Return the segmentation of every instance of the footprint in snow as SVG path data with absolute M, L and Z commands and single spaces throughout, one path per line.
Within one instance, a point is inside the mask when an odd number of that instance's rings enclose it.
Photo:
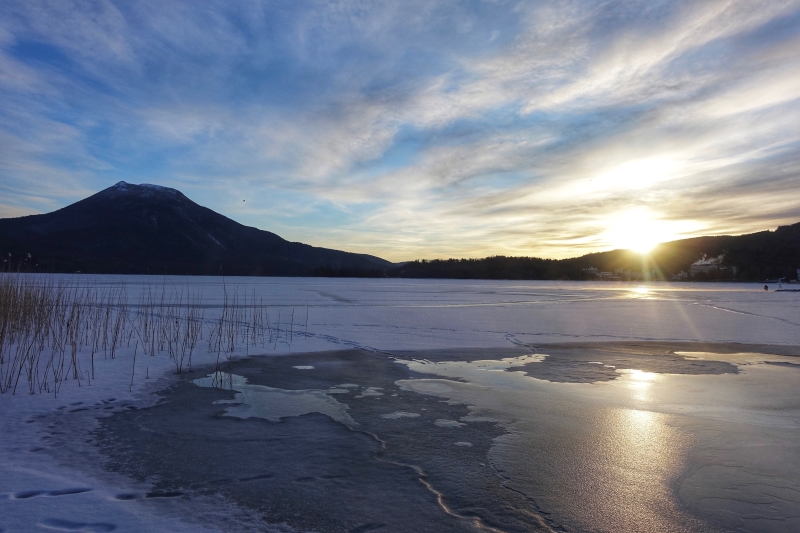
M 60 531 L 82 532 L 91 533 L 105 533 L 113 531 L 117 529 L 117 525 L 106 523 L 91 523 L 75 522 L 61 519 L 49 518 L 38 524 L 45 528 Z
M 12 495 L 14 499 L 27 499 L 35 497 L 52 497 L 79 494 L 91 491 L 94 489 L 82 487 L 76 488 L 68 488 L 49 491 L 35 490 L 19 492 Z
M 46 496 L 62 496 L 67 495 L 78 494 L 88 492 L 94 490 L 90 488 L 78 488 L 69 488 L 51 491 L 47 492 Z
M 368 523 L 356 527 L 349 530 L 348 533 L 366 533 L 378 530 L 384 528 L 386 524 L 380 523 Z
M 147 493 L 146 493 L 144 497 L 149 499 L 152 498 L 173 498 L 182 496 L 184 492 L 176 491 L 152 491 Z

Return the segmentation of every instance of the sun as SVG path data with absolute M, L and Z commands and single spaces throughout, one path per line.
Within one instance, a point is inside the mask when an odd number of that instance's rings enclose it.
M 607 219 L 607 229 L 602 235 L 609 245 L 616 249 L 628 249 L 641 254 L 647 254 L 660 243 L 678 238 L 679 234 L 677 224 L 667 221 L 658 219 L 653 213 L 646 209 L 637 208 L 618 214 Z
M 660 242 L 643 230 L 637 230 L 634 235 L 627 235 L 619 239 L 617 245 L 616 243 L 615 248 L 624 248 L 628 250 L 632 250 L 641 254 L 645 254 L 651 251 Z
M 661 242 L 655 237 L 648 233 L 645 229 L 637 228 L 632 234 L 623 238 L 620 247 L 634 251 L 638 253 L 643 254 L 650 252 L 655 246 Z

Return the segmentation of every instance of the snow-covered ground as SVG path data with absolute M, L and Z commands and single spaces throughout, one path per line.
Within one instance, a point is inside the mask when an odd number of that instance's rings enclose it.
M 136 304 L 143 290 L 168 288 L 201 294 L 207 322 L 218 314 L 224 294 L 234 292 L 267 304 L 273 328 L 280 321 L 281 336 L 276 342 L 255 347 L 239 346 L 235 355 L 276 355 L 354 347 L 372 351 L 535 345 L 543 343 L 640 340 L 695 341 L 800 345 L 800 294 L 763 290 L 763 284 L 663 284 L 426 280 L 323 279 L 315 278 L 206 278 L 119 276 L 60 276 L 73 282 L 99 287 L 124 285 L 130 304 Z M 198 531 L 205 527 L 169 517 L 169 505 L 155 498 L 132 501 L 125 498 L 127 480 L 87 475 L 84 465 L 64 465 L 43 448 L 67 440 L 72 450 L 93 446 L 93 442 L 74 442 L 69 431 L 51 422 L 59 411 L 85 410 L 87 429 L 94 417 L 154 401 L 152 392 L 176 370 L 166 354 L 133 357 L 133 348 L 125 348 L 112 360 L 97 355 L 95 377 L 91 382 L 66 381 L 58 394 L 2 394 L 0 402 L 0 531 Z M 208 354 L 201 342 L 193 364 L 214 363 L 218 354 Z M 208 502 L 208 512 L 213 512 L 215 502 Z M 74 432 L 85 440 L 86 430 Z

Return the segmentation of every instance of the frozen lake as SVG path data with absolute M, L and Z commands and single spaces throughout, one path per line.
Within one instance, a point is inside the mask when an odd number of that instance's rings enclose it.
M 125 349 L 116 360 L 98 361 L 98 375 L 91 387 L 66 387 L 58 397 L 1 395 L 4 418 L 0 483 L 0 531 L 54 529 L 94 531 L 187 530 L 392 531 L 800 531 L 800 296 L 743 284 L 667 284 L 276 278 L 211 278 L 77 276 L 71 281 L 99 287 L 124 285 L 129 305 L 135 307 L 144 291 L 200 294 L 208 322 L 220 313 L 224 296 L 235 293 L 243 305 L 264 304 L 284 335 L 268 346 L 239 348 L 224 369 L 215 375 L 211 356 L 198 354 L 193 372 L 175 376 L 166 357 L 133 358 Z
M 800 299 L 797 293 L 764 291 L 762 284 L 606 283 L 575 282 L 294 278 L 252 278 L 125 276 L 70 276 L 75 283 L 99 286 L 125 286 L 131 303 L 136 303 L 144 291 L 160 292 L 163 286 L 176 292 L 201 294 L 212 315 L 224 292 L 250 297 L 254 293 L 276 312 L 282 308 L 282 321 L 295 309 L 294 325 L 305 324 L 306 308 L 315 338 L 330 335 L 327 341 L 384 349 L 486 346 L 507 346 L 509 342 L 545 342 L 637 340 L 677 340 L 785 344 L 797 344 L 800 321 Z

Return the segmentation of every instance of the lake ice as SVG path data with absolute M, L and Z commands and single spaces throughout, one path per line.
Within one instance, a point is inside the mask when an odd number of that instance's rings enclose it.
M 255 366 L 234 396 L 202 398 L 214 389 L 186 390 L 201 409 L 218 409 L 245 424 L 260 424 L 300 443 L 309 427 L 363 458 L 388 456 L 394 462 L 363 467 L 379 482 L 372 506 L 396 493 L 410 501 L 426 520 L 442 520 L 442 530 L 529 530 L 565 527 L 590 531 L 794 531 L 800 528 L 800 406 L 796 392 L 800 383 L 800 351 L 800 300 L 795 293 L 764 291 L 762 285 L 565 283 L 557 282 L 231 278 L 76 276 L 72 281 L 100 286 L 124 284 L 132 303 L 145 287 L 201 292 L 208 320 L 212 320 L 226 290 L 263 298 L 285 335 L 273 345 L 233 353 L 232 375 L 244 355 L 276 356 L 271 381 L 259 383 Z M 317 523 L 338 531 L 345 527 L 392 531 L 409 515 L 385 506 L 374 516 L 357 505 L 358 485 L 370 482 L 352 474 L 327 478 L 308 471 L 279 486 L 284 470 L 254 482 L 244 471 L 226 489 L 154 488 L 153 479 L 132 477 L 129 470 L 103 467 L 107 461 L 161 468 L 126 452 L 117 456 L 98 440 L 101 435 L 123 435 L 145 448 L 148 444 L 124 431 L 142 413 L 141 428 L 156 427 L 173 414 L 158 392 L 176 383 L 174 368 L 164 355 L 137 359 L 131 387 L 132 353 L 123 352 L 114 360 L 100 360 L 91 386 L 66 383 L 59 395 L 1 395 L 3 437 L 0 446 L 0 530 L 142 531 L 253 530 L 269 528 L 261 518 L 280 515 L 291 529 L 291 513 L 261 510 L 240 485 L 257 486 L 289 506 L 293 496 L 341 484 L 340 507 L 352 506 L 353 521 L 331 515 L 314 523 L 312 508 L 297 508 L 296 531 Z M 334 469 L 325 449 L 306 443 L 320 469 Z M 385 361 L 372 366 L 330 355 L 334 350 L 352 350 L 352 357 Z M 331 424 L 377 435 L 385 444 L 337 431 Z M 408 376 L 390 381 L 386 363 L 404 368 Z M 182 473 L 167 469 L 150 474 L 180 483 Z M 427 443 L 415 465 L 413 437 Z M 679 354 L 671 359 L 660 357 L 671 344 Z M 200 353 L 195 365 L 214 363 L 213 358 Z M 634 341 L 647 341 L 655 349 L 629 347 Z M 414 468 L 424 468 L 423 484 Z

